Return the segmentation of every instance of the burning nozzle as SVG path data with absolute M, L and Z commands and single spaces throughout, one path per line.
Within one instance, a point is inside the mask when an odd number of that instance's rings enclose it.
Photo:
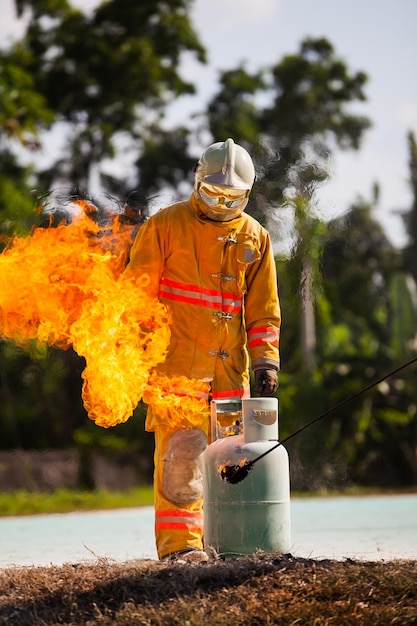
M 247 477 L 249 473 L 253 466 L 253 461 L 249 461 L 245 458 L 244 458 L 236 464 L 229 462 L 219 466 L 218 470 L 220 474 L 222 480 L 231 484 L 236 484 L 240 482 Z
M 248 461 L 244 461 L 243 464 L 236 464 L 224 465 L 219 468 L 219 472 L 222 480 L 231 484 L 237 484 L 246 478 L 253 467 L 253 462 Z

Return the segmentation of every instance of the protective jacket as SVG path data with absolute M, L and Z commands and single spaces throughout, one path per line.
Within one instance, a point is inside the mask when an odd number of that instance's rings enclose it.
M 172 314 L 171 339 L 167 359 L 157 368 L 165 374 L 211 381 L 211 396 L 215 399 L 247 396 L 249 391 L 249 358 L 253 370 L 264 368 L 279 369 L 279 349 L 280 312 L 275 264 L 269 234 L 256 220 L 244 213 L 230 222 L 218 222 L 208 219 L 199 207 L 199 202 L 194 193 L 188 201 L 179 202 L 162 209 L 150 218 L 140 229 L 132 249 L 128 272 L 148 274 L 151 280 L 147 291 L 167 306 Z

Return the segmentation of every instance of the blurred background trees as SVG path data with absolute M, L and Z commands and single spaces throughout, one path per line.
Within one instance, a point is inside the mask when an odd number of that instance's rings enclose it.
M 330 177 L 329 165 L 334 149 L 357 150 L 372 120 L 352 113 L 354 103 L 364 101 L 367 77 L 363 72 L 352 73 L 327 40 L 306 38 L 295 52 L 252 74 L 243 65 L 219 74 L 218 91 L 199 117 L 198 126 L 167 127 L 165 114 L 171 100 L 194 92 L 194 86 L 181 77 L 180 66 L 184 52 L 205 63 L 205 51 L 188 16 L 192 0 L 153 1 L 113 0 L 100 4 L 88 16 L 65 0 L 16 0 L 17 11 L 28 20 L 23 39 L 0 51 L 0 245 L 4 246 L 9 235 L 22 235 L 43 219 L 34 209 L 52 189 L 109 194 L 123 201 L 138 190 L 144 217 L 152 210 L 149 201 L 168 189 L 174 198 L 189 194 L 193 180 L 192 165 L 200 152 L 202 135 L 210 142 L 231 136 L 254 156 L 258 176 L 247 210 L 270 230 L 275 244 L 283 318 L 280 387 L 280 431 L 281 438 L 417 354 L 417 144 L 412 132 L 408 138 L 412 206 L 402 214 L 409 238 L 403 250 L 393 247 L 376 219 L 378 187 L 370 191 L 370 199 L 353 198 L 349 212 L 328 222 L 321 213 L 316 191 Z M 296 488 L 308 489 L 351 484 L 405 487 L 417 480 L 417 398 L 415 366 L 401 371 L 288 443 Z M 84 364 L 72 350 L 62 352 L 35 345 L 29 355 L 9 342 L 0 343 L 1 448 L 95 448 L 136 451 L 138 455 L 152 455 L 152 438 L 142 432 L 145 408 L 141 403 L 128 423 L 106 432 L 88 421 L 81 400 L 81 374 Z M 59 149 L 49 151 L 47 159 L 39 157 L 41 144 L 50 145 L 55 136 Z

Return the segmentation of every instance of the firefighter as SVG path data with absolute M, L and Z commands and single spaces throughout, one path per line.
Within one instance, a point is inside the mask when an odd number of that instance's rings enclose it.
M 205 150 L 195 168 L 195 185 L 190 198 L 171 205 L 157 212 L 140 228 L 132 248 L 127 272 L 137 276 L 147 274 L 151 279 L 146 291 L 167 306 L 171 315 L 171 338 L 167 356 L 157 371 L 169 376 L 183 376 L 210 382 L 207 408 L 211 399 L 238 399 L 250 396 L 249 364 L 254 373 L 255 391 L 262 396 L 274 395 L 278 386 L 280 314 L 275 263 L 269 234 L 257 221 L 244 212 L 255 178 L 253 162 L 247 151 L 230 139 L 212 144 Z M 204 414 L 200 428 L 170 428 L 166 420 L 161 420 L 151 403 L 148 407 L 145 429 L 155 433 L 154 478 L 155 502 L 155 535 L 159 559 L 203 562 L 209 560 L 203 546 L 203 510 L 200 456 L 208 444 L 209 432 L 209 410 Z

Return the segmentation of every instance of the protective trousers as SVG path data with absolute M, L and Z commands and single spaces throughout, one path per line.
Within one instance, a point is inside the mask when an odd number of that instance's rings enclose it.
M 208 444 L 209 418 L 208 414 L 201 428 L 190 428 L 175 430 L 154 423 L 153 428 L 155 436 L 154 473 L 155 538 L 158 555 L 160 559 L 179 551 L 190 549 L 203 549 L 203 497 L 201 456 Z

